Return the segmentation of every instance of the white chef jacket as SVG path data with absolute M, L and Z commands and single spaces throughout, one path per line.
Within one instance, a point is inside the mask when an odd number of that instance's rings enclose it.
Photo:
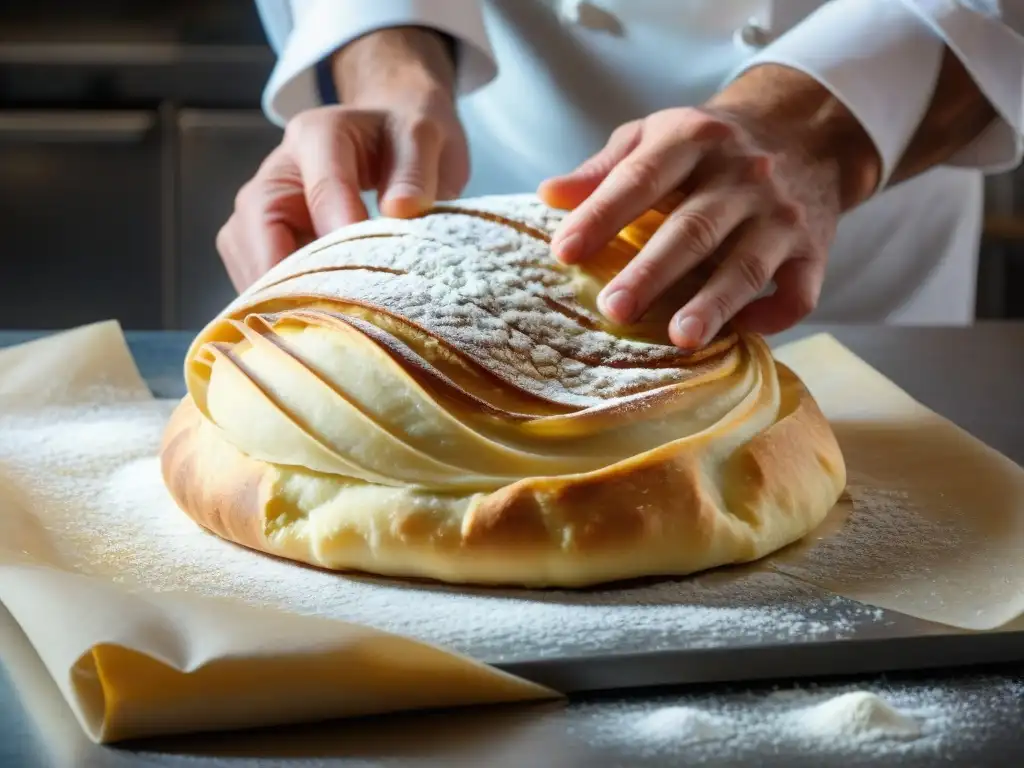
M 883 185 L 903 154 L 929 103 L 945 45 L 958 56 L 1000 116 L 979 138 L 942 166 L 882 192 L 842 217 L 832 248 L 819 305 L 811 319 L 821 322 L 884 322 L 898 324 L 968 324 L 973 320 L 984 174 L 1012 169 L 1021 161 L 1024 108 L 1024 0 L 590 0 L 256 0 L 264 26 L 279 59 L 264 92 L 264 111 L 280 126 L 297 113 L 323 103 L 316 68 L 336 49 L 372 30 L 403 25 L 427 26 L 448 34 L 456 41 L 459 108 L 470 146 L 473 170 L 464 195 L 533 191 L 545 177 L 566 172 L 602 147 L 615 126 L 664 108 L 699 104 L 754 63 L 773 62 L 797 68 L 821 82 L 849 107 L 875 143 L 883 163 Z

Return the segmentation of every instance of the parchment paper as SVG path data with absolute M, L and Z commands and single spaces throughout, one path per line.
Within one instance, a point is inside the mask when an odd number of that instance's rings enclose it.
M 775 357 L 791 366 L 804 380 L 831 423 L 847 462 L 849 498 L 837 505 L 827 522 L 803 543 L 773 557 L 769 563 L 778 570 L 856 600 L 928 620 L 972 630 L 996 629 L 1024 613 L 1024 471 L 1020 466 L 916 401 L 830 336 L 818 335 L 776 349 Z
M 369 627 L 246 604 L 244 585 L 218 585 L 228 600 L 164 589 L 176 581 L 125 562 L 147 529 L 113 530 L 127 519 L 112 515 L 107 529 L 96 496 L 106 479 L 142 462 L 151 464 L 171 402 L 153 400 L 139 376 L 116 323 L 105 322 L 0 352 L 0 599 L 22 627 L 90 738 L 105 742 L 156 734 L 275 724 L 420 707 L 549 698 L 555 694 L 457 654 Z M 834 425 L 849 465 L 849 495 L 809 539 L 760 563 L 759 570 L 780 572 L 863 602 L 969 630 L 993 629 L 1019 615 L 1024 604 L 1024 470 L 913 400 L 830 337 L 816 336 L 775 351 L 803 377 Z M 147 476 L 136 503 L 171 508 L 154 478 Z M 119 433 L 116 420 L 93 418 L 105 409 L 116 411 L 132 428 Z M 118 537 L 118 547 L 103 549 L 97 539 Z M 192 573 L 182 583 L 195 585 L 204 575 Z M 263 556 L 244 552 L 246 563 Z M 215 539 L 207 546 L 231 548 Z
M 147 593 L 142 585 L 122 585 L 70 571 L 64 552 L 75 547 L 75 531 L 51 525 L 46 511 L 32 504 L 32 482 L 47 483 L 48 478 L 27 476 L 14 457 L 28 441 L 60 441 L 59 432 L 74 433 L 75 421 L 88 418 L 90 409 L 104 404 L 152 401 L 115 322 L 81 328 L 0 352 L 0 599 L 24 631 L 88 735 L 99 743 L 159 734 L 280 724 L 409 709 L 552 698 L 558 694 L 470 659 L 413 640 L 346 623 L 187 594 Z M 107 446 L 98 440 L 91 461 L 60 470 L 81 477 L 114 472 L 138 451 L 153 450 L 153 444 Z

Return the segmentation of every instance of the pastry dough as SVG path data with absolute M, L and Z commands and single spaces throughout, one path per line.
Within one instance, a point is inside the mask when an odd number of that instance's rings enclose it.
M 798 539 L 820 523 L 845 485 L 845 464 L 830 427 L 799 378 L 773 358 L 763 338 L 727 330 L 697 354 L 683 353 L 667 341 L 666 323 L 697 283 L 676 285 L 635 327 L 612 327 L 595 309 L 600 287 L 636 253 L 657 226 L 660 215 L 653 211 L 625 230 L 586 268 L 560 266 L 550 255 L 548 241 L 562 214 L 529 195 L 465 199 L 411 220 L 377 219 L 347 227 L 298 251 L 236 299 L 196 337 L 186 359 L 187 394 L 171 418 L 162 449 L 163 478 L 179 506 L 197 522 L 224 538 L 267 553 L 327 568 L 470 583 L 572 587 L 647 575 L 685 574 L 724 564 L 752 561 Z

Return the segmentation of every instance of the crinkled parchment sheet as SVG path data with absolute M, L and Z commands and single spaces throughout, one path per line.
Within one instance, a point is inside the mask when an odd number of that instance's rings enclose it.
M 169 404 L 153 399 L 138 373 L 118 325 L 108 321 L 0 351 L 0 600 L 25 632 L 88 736 L 99 743 L 159 734 L 268 725 L 419 708 L 552 698 L 557 694 L 453 652 L 356 624 L 179 591 L 158 590 L 119 578 L 115 572 L 86 572 L 74 555 L 90 548 L 88 538 L 104 535 L 102 521 L 87 519 L 97 500 L 81 497 L 131 463 L 155 455 Z M 763 561 L 762 565 L 862 602 L 972 631 L 999 627 L 1024 612 L 1024 470 L 922 406 L 829 336 L 814 336 L 775 351 L 805 380 L 835 428 L 849 467 L 849 492 L 822 527 L 805 541 Z M 97 434 L 88 427 L 93 411 L 114 406 L 138 415 L 138 424 L 123 434 Z M 57 473 L 61 478 L 61 494 L 40 494 Z M 27 455 L 76 458 L 33 465 Z

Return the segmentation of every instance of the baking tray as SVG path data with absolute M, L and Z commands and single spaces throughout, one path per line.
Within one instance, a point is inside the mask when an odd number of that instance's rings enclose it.
M 959 667 L 1024 661 L 1024 629 L 1013 627 L 977 633 L 919 620 L 885 610 L 852 625 L 841 609 L 858 604 L 829 597 L 822 604 L 808 606 L 807 619 L 827 624 L 831 613 L 840 629 L 816 634 L 813 638 L 767 637 L 757 642 L 746 642 L 722 635 L 714 645 L 693 648 L 685 634 L 679 636 L 678 646 L 655 650 L 571 655 L 540 659 L 510 659 L 492 663 L 497 668 L 568 694 L 620 689 L 780 679 L 816 678 Z

